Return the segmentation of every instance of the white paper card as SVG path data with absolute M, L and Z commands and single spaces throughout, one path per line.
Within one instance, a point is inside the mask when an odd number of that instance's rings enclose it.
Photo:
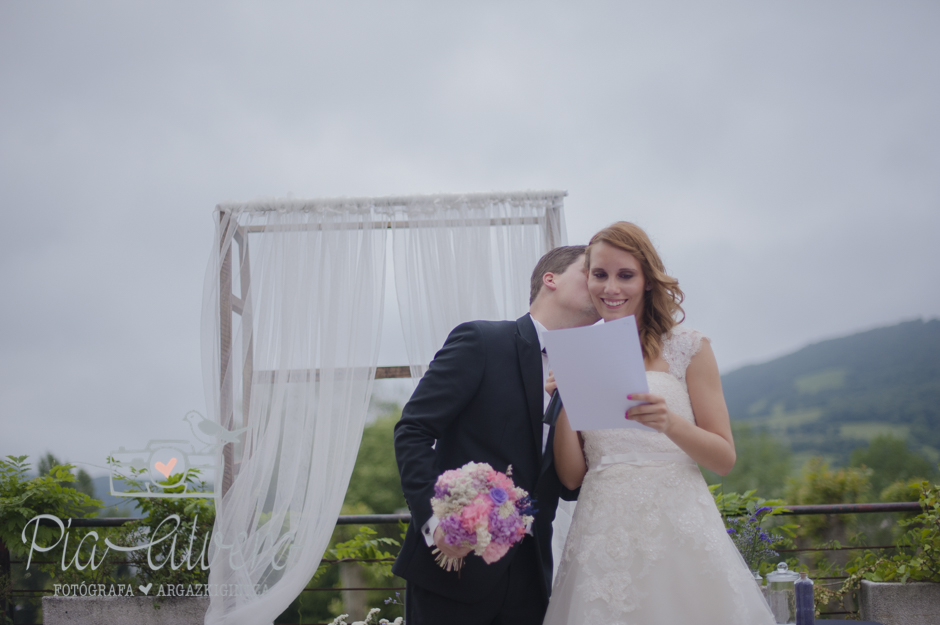
M 642 353 L 634 315 L 617 320 L 585 327 L 549 331 L 544 334 L 549 365 L 553 372 L 572 428 L 579 431 L 600 429 L 635 428 L 654 431 L 650 428 L 625 418 L 626 409 L 644 402 L 626 400 L 629 393 L 649 393 Z

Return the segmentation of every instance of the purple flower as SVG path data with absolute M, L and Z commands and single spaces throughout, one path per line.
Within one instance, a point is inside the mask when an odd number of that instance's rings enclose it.
M 539 511 L 534 508 L 534 500 L 529 496 L 527 495 L 515 501 L 516 509 L 520 515 L 531 515 L 533 516 Z
M 494 503 L 498 506 L 502 504 L 507 501 L 508 495 L 504 489 L 499 487 L 495 487 L 489 492 L 489 496 Z
M 465 540 L 467 544 L 476 545 L 476 533 L 465 530 L 458 516 L 450 516 L 440 521 L 440 526 L 444 534 L 444 538 L 446 543 L 452 546 L 461 546 Z
M 760 508 L 759 508 L 754 512 L 755 517 L 763 513 L 768 512 L 772 510 L 772 508 L 765 506 Z
M 449 485 L 438 483 L 435 484 L 434 492 L 435 490 L 435 498 L 442 499 L 450 493 Z
M 498 509 L 494 509 L 490 514 L 488 519 L 491 538 L 493 542 L 504 544 L 511 544 L 517 540 L 518 536 L 517 528 L 521 525 L 521 518 L 515 511 L 508 516 L 504 518 L 499 515 Z
M 757 522 L 756 518 L 739 517 L 728 520 L 728 533 L 744 559 L 752 569 L 756 569 L 761 562 L 778 556 L 777 552 L 771 547 L 782 538 L 778 535 L 769 533 Z M 755 512 L 755 517 L 762 513 Z

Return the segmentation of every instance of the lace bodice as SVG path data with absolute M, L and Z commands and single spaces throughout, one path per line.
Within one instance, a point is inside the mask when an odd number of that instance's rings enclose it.
M 694 424 L 695 420 L 689 398 L 685 374 L 692 357 L 698 352 L 705 337 L 695 330 L 677 327 L 663 340 L 663 358 L 669 366 L 669 372 L 647 371 L 647 379 L 651 393 L 664 397 L 671 411 Z M 634 452 L 682 452 L 679 448 L 663 434 L 646 430 L 628 428 L 620 429 L 586 431 L 582 433 L 585 454 L 588 466 L 596 465 L 603 456 Z
M 635 429 L 613 429 L 582 432 L 589 469 L 584 479 L 554 586 L 544 625 L 580 625 L 585 622 L 624 625 L 648 625 L 656 623 L 694 623 L 698 625 L 773 625 L 774 619 L 745 564 L 726 532 L 720 515 L 700 471 L 693 461 L 663 434 Z M 694 331 L 676 327 L 664 340 L 663 357 L 669 368 L 669 372 L 646 372 L 651 392 L 664 397 L 671 412 L 694 423 L 685 374 L 690 361 L 699 350 L 705 337 Z M 595 464 L 603 456 L 611 457 L 610 464 Z
M 703 340 L 708 340 L 703 334 L 693 329 L 677 326 L 663 339 L 662 356 L 669 366 L 669 372 L 678 380 L 684 382 L 687 368 L 695 354 L 700 350 Z

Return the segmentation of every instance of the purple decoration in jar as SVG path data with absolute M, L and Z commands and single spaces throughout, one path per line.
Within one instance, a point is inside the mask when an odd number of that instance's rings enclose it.
M 796 615 L 796 621 L 797 625 L 814 625 L 815 615 L 815 605 L 813 584 L 805 572 L 800 574 L 800 579 L 795 581 L 794 585 L 795 593 Z

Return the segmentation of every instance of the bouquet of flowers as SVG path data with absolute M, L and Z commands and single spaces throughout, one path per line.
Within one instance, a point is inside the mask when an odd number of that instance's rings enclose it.
M 522 540 L 535 512 L 532 507 L 532 500 L 524 489 L 516 487 L 510 478 L 511 465 L 505 474 L 494 470 L 489 464 L 470 462 L 460 468 L 444 472 L 435 483 L 435 494 L 431 501 L 434 516 L 438 519 L 446 544 L 457 547 L 470 547 L 490 565 L 505 556 L 512 545 Z M 436 561 L 444 569 L 449 571 L 462 569 L 463 558 L 452 558 L 435 549 Z

